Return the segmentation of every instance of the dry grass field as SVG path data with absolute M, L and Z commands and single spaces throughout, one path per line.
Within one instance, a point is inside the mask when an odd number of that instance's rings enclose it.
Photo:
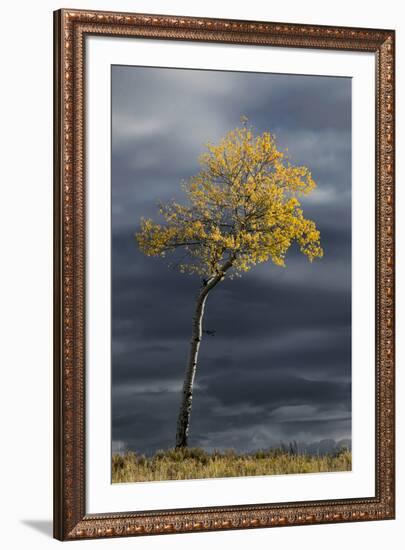
M 260 451 L 250 454 L 238 454 L 233 450 L 209 453 L 199 448 L 185 448 L 160 451 L 150 457 L 129 452 L 125 454 L 114 454 L 112 460 L 112 483 L 129 482 L 194 479 L 235 477 L 263 475 L 290 474 L 347 471 L 351 471 L 351 452 L 346 449 L 332 455 L 316 456 L 305 454 L 298 454 L 279 449 L 273 449 L 269 451 Z

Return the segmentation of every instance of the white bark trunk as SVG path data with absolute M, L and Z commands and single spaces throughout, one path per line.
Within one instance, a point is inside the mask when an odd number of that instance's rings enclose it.
M 182 399 L 177 423 L 176 444 L 177 448 L 188 446 L 188 437 L 192 404 L 193 390 L 193 386 L 197 368 L 198 355 L 202 337 L 202 325 L 204 313 L 205 303 L 209 293 L 223 278 L 227 270 L 232 266 L 232 262 L 229 261 L 224 264 L 220 274 L 211 277 L 200 291 L 197 297 L 195 311 L 192 322 L 192 331 L 188 361 L 186 367 L 182 393 Z

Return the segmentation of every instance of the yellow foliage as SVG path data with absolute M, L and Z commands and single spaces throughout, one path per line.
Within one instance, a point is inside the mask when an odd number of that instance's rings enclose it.
M 243 121 L 242 126 L 231 131 L 216 145 L 209 143 L 206 152 L 200 156 L 201 171 L 182 184 L 188 200 L 186 204 L 170 203 L 161 205 L 160 212 L 165 222 L 161 225 L 149 219 L 141 219 L 141 229 L 136 235 L 140 249 L 148 256 L 162 256 L 179 248 L 183 249 L 186 260 L 179 265 L 180 270 L 207 276 L 220 273 L 225 262 L 232 262 L 231 275 L 247 271 L 256 264 L 270 260 L 276 265 L 284 266 L 286 253 L 294 241 L 298 243 L 301 251 L 310 261 L 324 254 L 320 244 L 320 234 L 314 222 L 304 217 L 298 196 L 310 193 L 316 185 L 307 166 L 292 166 L 277 148 L 274 136 L 268 132 L 255 136 L 253 130 Z

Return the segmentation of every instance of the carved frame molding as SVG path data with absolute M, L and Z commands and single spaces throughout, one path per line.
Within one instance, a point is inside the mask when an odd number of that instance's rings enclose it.
M 394 87 L 395 31 L 263 22 L 73 10 L 60 10 L 54 13 L 54 118 L 55 122 L 54 157 L 54 459 L 54 536 L 61 540 L 188 532 L 385 519 L 394 519 L 395 468 L 394 419 L 395 391 L 394 360 L 394 143 L 395 137 L 394 118 L 395 106 Z M 374 497 L 337 500 L 284 503 L 118 513 L 86 514 L 85 503 L 85 184 L 85 73 L 85 36 L 96 35 L 230 43 L 251 45 L 333 49 L 375 53 L 376 59 L 376 351 L 376 492 Z

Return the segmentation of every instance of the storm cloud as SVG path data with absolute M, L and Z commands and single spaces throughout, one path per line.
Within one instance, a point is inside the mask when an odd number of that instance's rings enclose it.
M 351 437 L 351 80 L 347 78 L 112 66 L 112 422 L 113 450 L 124 448 L 147 453 L 174 445 L 177 414 L 190 334 L 194 300 L 200 284 L 198 277 L 180 274 L 159 258 L 148 258 L 139 251 L 134 236 L 142 216 L 158 219 L 157 202 L 172 199 L 183 200 L 180 182 L 199 171 L 198 158 L 208 141 L 215 142 L 238 124 L 242 114 L 258 132 L 269 131 L 275 134 L 280 149 L 288 148 L 291 163 L 308 165 L 318 188 L 302 201 L 306 216 L 316 221 L 320 230 L 325 257 L 311 264 L 292 246 L 284 269 L 269 263 L 259 265 L 239 279 L 225 280 L 208 297 L 204 326 L 216 336 L 204 336 L 195 386 L 189 445 L 223 449 L 252 450 L 295 440 L 308 443 L 328 437 L 337 440 Z

